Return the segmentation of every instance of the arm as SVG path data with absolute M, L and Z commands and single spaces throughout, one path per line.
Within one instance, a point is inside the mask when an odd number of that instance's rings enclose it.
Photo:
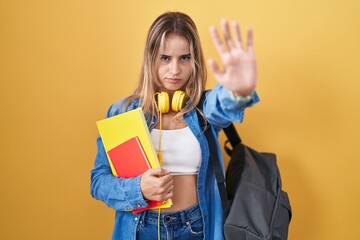
M 142 195 L 140 187 L 140 177 L 126 179 L 124 178 L 118 178 L 112 174 L 112 173 L 101 138 L 99 135 L 96 142 L 97 146 L 97 153 L 93 170 L 91 172 L 91 195 L 96 199 L 103 201 L 108 206 L 116 210 L 124 211 L 128 211 L 136 208 L 145 207 L 148 205 Z M 107 118 L 118 114 L 119 106 L 121 106 L 121 100 L 110 107 L 107 113 Z
M 212 90 L 207 93 L 205 101 L 203 107 L 203 111 L 207 119 L 212 126 L 219 130 L 228 126 L 232 122 L 242 122 L 244 117 L 244 111 L 247 107 L 251 107 L 259 101 L 259 98 L 255 90 L 251 95 L 251 99 L 247 101 L 234 101 L 229 90 L 225 88 L 221 85 L 216 85 Z
M 98 152 L 96 156 L 94 169 L 91 172 L 91 194 L 94 198 L 102 201 L 108 206 L 116 210 L 125 211 L 131 210 L 137 208 L 145 207 L 148 205 L 144 198 L 143 198 L 140 186 L 140 182 L 141 176 L 134 178 L 124 179 L 126 178 L 118 178 L 113 175 L 100 137 L 98 137 L 97 142 Z

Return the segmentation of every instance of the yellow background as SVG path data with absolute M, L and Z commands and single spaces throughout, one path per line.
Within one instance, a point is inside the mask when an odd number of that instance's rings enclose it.
M 255 107 L 247 110 L 244 124 L 238 127 L 245 142 L 255 149 L 277 153 L 285 190 L 289 193 L 294 214 L 290 228 L 290 240 L 320 240 L 359 239 L 360 193 L 359 117 L 360 57 L 360 2 L 353 0 L 296 0 L 252 1 L 230 0 L 213 1 L 203 0 L 57 0 L 0 0 L 0 102 L 1 110 L 0 193 L 0 239 L 110 239 L 115 213 L 102 203 L 91 198 L 89 192 L 90 171 L 93 165 L 95 155 L 96 121 L 103 118 L 110 104 L 131 92 L 137 81 L 146 31 L 156 16 L 167 10 L 179 10 L 188 13 L 197 23 L 207 58 L 217 56 L 208 33 L 208 26 L 219 22 L 222 17 L 238 20 L 243 28 L 253 27 L 259 71 L 258 91 L 262 101 Z M 211 74 L 207 88 L 213 87 L 215 83 Z

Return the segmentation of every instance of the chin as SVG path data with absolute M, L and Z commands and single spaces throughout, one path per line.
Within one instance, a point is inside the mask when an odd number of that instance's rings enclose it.
M 183 88 L 183 86 L 178 87 L 180 86 L 165 86 L 162 88 L 166 91 L 170 91 L 174 92 L 178 90 L 182 90 Z

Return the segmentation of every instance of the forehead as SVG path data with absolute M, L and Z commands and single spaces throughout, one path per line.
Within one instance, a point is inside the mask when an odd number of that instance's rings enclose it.
M 163 46 L 160 51 L 161 54 L 172 55 L 178 55 L 189 54 L 190 52 L 190 46 L 189 42 L 187 38 L 181 35 L 173 33 L 166 35 L 163 42 Z

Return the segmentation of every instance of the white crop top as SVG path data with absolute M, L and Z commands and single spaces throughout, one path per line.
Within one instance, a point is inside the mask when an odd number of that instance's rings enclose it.
M 197 174 L 201 160 L 201 150 L 200 145 L 198 141 L 191 131 L 189 127 L 185 127 L 185 128 L 173 130 L 162 130 L 162 144 L 161 148 L 162 156 L 162 168 L 163 168 L 169 171 L 174 175 L 182 175 Z M 159 148 L 159 138 L 160 130 L 156 129 L 152 129 L 151 134 L 152 140 L 156 151 L 158 152 Z

